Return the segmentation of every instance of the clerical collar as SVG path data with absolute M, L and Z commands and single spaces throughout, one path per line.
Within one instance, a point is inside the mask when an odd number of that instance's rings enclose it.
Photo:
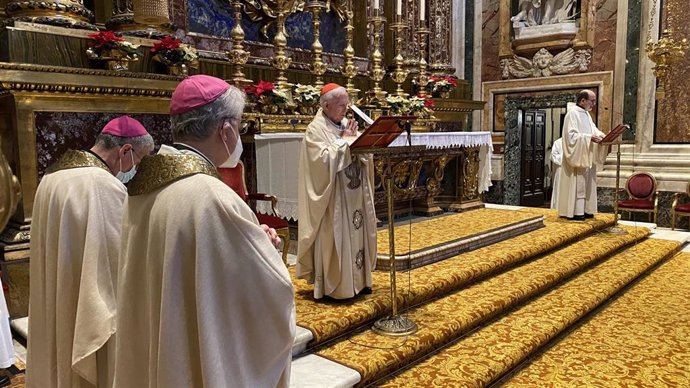
M 175 142 L 174 144 L 173 142 L 173 147 L 179 150 L 185 150 L 193 152 L 199 155 L 200 156 L 213 166 L 215 167 L 215 166 L 208 157 L 202 153 L 202 152 L 195 148 L 186 144 L 179 142 Z
M 96 153 L 94 152 L 90 149 L 84 151 L 87 152 L 91 154 L 97 158 L 99 160 L 105 165 L 108 166 L 108 165 L 103 158 Z

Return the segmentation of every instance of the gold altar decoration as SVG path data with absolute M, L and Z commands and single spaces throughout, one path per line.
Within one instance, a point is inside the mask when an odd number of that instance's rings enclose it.
M 134 21 L 146 26 L 150 25 L 152 26 L 165 24 L 170 22 L 168 4 L 168 0 L 133 0 L 133 7 Z
M 6 159 L 3 153 L 0 150 L 0 231 L 2 231 L 13 214 L 21 196 L 21 188 L 18 179 L 14 176 Z M 0 149 L 2 149 L 1 145 L 3 139 L 0 139 Z
M 10 0 L 6 5 L 5 9 L 7 16 L 15 20 L 56 25 L 66 27 L 74 27 L 96 29 L 89 21 L 95 16 L 89 9 L 85 7 L 82 0 L 64 0 L 42 1 Z
M 353 16 L 352 5 L 350 0 L 348 9 L 346 13 L 347 17 L 346 16 L 347 23 L 345 28 L 346 30 L 346 47 L 344 50 L 345 65 L 341 68 L 343 75 L 347 76 L 346 88 L 350 98 L 353 102 L 357 100 L 359 90 L 355 88 L 353 81 L 357 74 L 357 68 L 354 64 L 354 49 L 352 45 L 354 27 L 352 22 Z
M 263 36 L 268 40 L 268 31 L 271 26 L 278 22 L 278 17 L 281 12 L 286 16 L 298 12 L 303 12 L 308 0 L 244 0 L 244 11 L 250 20 L 261 24 L 260 30 Z M 327 11 L 334 12 L 341 22 L 344 20 L 346 15 L 345 4 L 346 0 L 327 0 L 325 6 Z
M 427 74 L 427 63 L 426 59 L 427 51 L 427 40 L 430 30 L 426 26 L 425 20 L 420 20 L 419 26 L 417 30 L 419 49 L 418 71 L 417 82 L 419 87 L 418 96 L 421 98 L 425 98 L 427 94 L 426 88 L 429 81 Z
M 232 0 L 234 26 L 231 31 L 232 49 L 227 54 L 230 61 L 233 65 L 234 71 L 232 75 L 232 82 L 237 86 L 241 88 L 244 84 L 252 82 L 246 78 L 243 72 L 243 68 L 249 58 L 250 54 L 248 51 L 244 50 L 243 43 L 245 36 L 242 26 L 241 0 Z
M 289 67 L 292 61 L 291 58 L 286 55 L 287 37 L 285 33 L 285 14 L 280 10 L 277 20 L 277 31 L 274 39 L 275 51 L 275 55 L 271 61 L 273 66 L 278 70 L 278 74 L 276 80 L 277 85 L 280 90 L 288 90 L 289 86 L 288 81 L 285 75 L 285 72 Z
M 315 79 L 314 85 L 318 88 L 321 88 L 324 84 L 322 76 L 327 71 L 327 66 L 323 61 L 322 52 L 323 54 L 323 47 L 320 41 L 320 14 L 322 9 L 326 7 L 320 0 L 311 0 L 308 7 L 312 13 L 314 42 L 313 42 L 312 47 L 313 61 L 310 67 L 310 71 L 314 75 Z
M 370 92 L 370 99 L 375 101 L 380 104 L 384 102 L 387 92 L 382 89 L 380 84 L 385 76 L 385 71 L 382 66 L 383 56 L 380 50 L 382 30 L 383 26 L 386 22 L 386 17 L 379 14 L 380 9 L 374 9 L 374 16 L 369 19 L 369 23 L 373 24 L 373 50 L 370 63 L 370 77 L 373 82 L 373 88 Z
M 401 53 L 402 47 L 402 34 L 407 27 L 407 24 L 402 21 L 399 17 L 396 17 L 396 21 L 389 26 L 395 35 L 395 50 L 396 54 L 394 58 L 395 69 L 391 74 L 391 78 L 396 84 L 396 95 L 403 97 L 407 96 L 402 87 L 402 85 L 406 80 L 409 72 L 403 69 L 404 61 Z
M 650 14 L 650 20 L 648 32 L 648 40 L 646 44 L 646 49 L 648 57 L 655 65 L 653 68 L 654 75 L 657 77 L 658 83 L 655 95 L 657 100 L 665 98 L 665 84 L 670 68 L 682 61 L 688 46 L 687 38 L 680 39 L 672 37 L 672 30 L 669 28 L 664 28 L 658 41 L 652 42 L 652 32 L 654 16 L 657 6 L 657 0 L 654 0 L 651 7 Z M 669 9 L 664 12 L 660 9 L 660 14 L 668 15 L 672 11 Z

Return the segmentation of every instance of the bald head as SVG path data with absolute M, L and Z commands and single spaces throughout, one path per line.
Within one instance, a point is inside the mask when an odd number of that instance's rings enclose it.
M 591 111 L 596 104 L 596 99 L 597 101 L 596 94 L 591 90 L 586 89 L 579 92 L 577 96 L 577 105 L 583 109 L 587 111 Z

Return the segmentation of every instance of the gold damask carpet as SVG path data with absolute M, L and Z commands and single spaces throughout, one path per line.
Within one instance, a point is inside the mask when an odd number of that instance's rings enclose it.
M 647 239 L 615 255 L 559 286 L 453 344 L 408 370 L 382 383 L 382 387 L 483 387 L 498 379 L 568 328 L 642 274 L 677 251 L 680 245 L 674 241 Z M 685 296 L 664 295 L 658 284 L 661 279 L 668 285 L 676 283 L 667 279 L 673 271 L 651 276 L 641 283 L 653 288 L 657 285 L 657 296 L 643 299 L 636 305 L 625 301 L 633 300 L 649 290 L 644 288 L 635 296 L 624 296 L 614 304 L 620 306 L 614 314 L 597 316 L 580 331 L 579 341 L 566 339 L 555 353 L 548 351 L 542 358 L 509 381 L 507 385 L 528 387 L 541 386 L 557 387 L 568 386 L 636 386 L 644 380 L 634 379 L 627 381 L 618 379 L 626 372 L 626 359 L 634 363 L 647 356 L 651 356 L 651 363 L 670 364 L 669 368 L 678 368 L 678 362 L 685 360 L 685 377 L 688 370 L 688 320 L 690 311 Z M 544 282 L 547 266 L 563 264 L 551 263 L 522 274 L 530 277 L 513 280 L 530 284 Z M 667 342 L 662 340 L 656 350 L 652 343 L 670 330 L 674 339 Z M 635 312 L 645 312 L 659 319 L 657 324 L 647 325 L 647 319 Z M 684 303 L 681 317 L 668 318 L 666 313 L 673 315 L 673 307 Z M 667 311 L 653 311 L 661 305 L 662 299 L 673 302 Z M 601 234 L 593 237 L 603 243 L 616 237 Z M 600 380 L 586 380 L 590 372 L 602 376 Z M 578 260 L 577 254 L 569 257 L 564 251 L 563 261 Z M 660 332 L 656 332 L 662 323 L 672 324 Z M 664 347 L 663 343 L 676 345 L 679 340 L 684 346 Z M 647 350 L 646 356 L 636 351 L 642 346 Z M 685 268 L 685 280 L 690 282 L 690 272 Z M 628 349 L 625 341 L 629 339 L 634 341 Z M 686 258 L 679 265 L 688 265 L 690 261 Z M 580 379 L 570 381 L 568 375 Z M 680 353 L 673 354 L 672 350 L 681 350 Z
M 554 211 L 546 209 L 526 209 L 521 212 L 529 216 L 545 215 L 544 228 L 501 242 L 397 275 L 399 305 L 414 306 L 448 294 L 488 276 L 527 261 L 565 244 L 582 239 L 594 231 L 602 229 L 613 224 L 613 216 L 608 214 L 597 214 L 595 218 L 584 222 L 569 222 L 558 218 Z M 313 286 L 303 280 L 294 279 L 294 270 L 291 269 L 296 295 L 297 324 L 310 330 L 314 336 L 308 347 L 312 347 L 342 335 L 356 328 L 383 316 L 390 311 L 389 286 L 390 282 L 388 272 L 373 272 L 373 293 L 340 303 L 317 302 L 313 298 Z M 422 241 L 429 245 L 437 244 L 447 237 L 440 235 L 436 238 L 439 232 L 431 223 L 412 238 L 416 241 Z M 472 234 L 476 229 L 476 225 L 465 223 L 458 217 L 455 225 L 447 228 L 454 230 L 459 234 Z M 622 245 L 608 244 L 610 249 L 617 249 Z M 497 217 L 509 217 L 508 214 L 499 213 Z M 627 240 L 619 244 L 627 244 L 633 241 Z M 512 211 L 501 211 L 507 213 L 517 213 Z
M 690 253 L 679 253 L 605 307 L 589 320 L 569 333 L 565 338 L 530 362 L 527 366 L 505 382 L 506 387 L 581 387 L 585 386 L 614 387 L 690 387 Z

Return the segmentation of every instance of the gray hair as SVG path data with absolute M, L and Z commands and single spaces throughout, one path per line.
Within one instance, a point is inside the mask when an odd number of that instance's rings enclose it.
M 324 94 L 324 95 L 320 96 L 320 107 L 324 107 L 325 104 L 330 102 L 342 96 L 343 95 L 347 96 L 349 98 L 348 92 L 347 92 L 346 88 L 345 88 L 341 86 Z
M 240 119 L 245 105 L 245 93 L 232 85 L 227 91 L 211 103 L 181 114 L 171 116 L 171 127 L 174 141 L 186 139 L 203 140 L 207 138 L 222 125 L 223 121 L 233 119 Z
M 152 150 L 154 147 L 154 141 L 151 135 L 147 133 L 145 135 L 130 137 L 121 137 L 109 134 L 100 133 L 96 139 L 95 144 L 108 150 L 121 147 L 127 144 L 131 144 L 137 154 L 143 154 L 142 155 L 148 152 L 140 152 L 146 150 Z

